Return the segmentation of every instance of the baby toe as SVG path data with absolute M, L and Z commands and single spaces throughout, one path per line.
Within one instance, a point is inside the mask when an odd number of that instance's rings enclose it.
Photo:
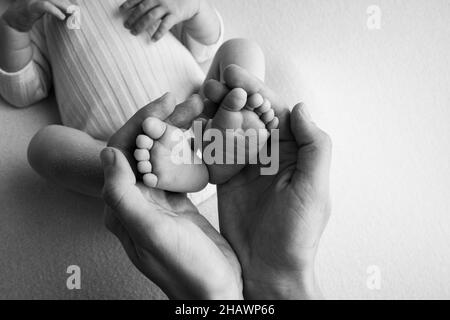
M 269 111 L 263 114 L 262 113 L 261 120 L 266 124 L 267 124 L 273 120 L 275 116 L 275 114 L 273 110 L 271 108 Z
M 139 163 L 138 161 L 137 168 L 138 172 L 142 174 L 147 174 L 152 172 L 152 166 L 150 162 L 151 161 L 140 161 Z
M 247 103 L 248 108 L 252 110 L 259 107 L 264 103 L 264 99 L 261 94 L 257 93 L 253 95 L 252 95 L 248 98 Z
M 149 187 L 154 188 L 157 186 L 158 180 L 157 176 L 151 173 L 148 173 L 143 176 L 143 181 L 145 185 Z
M 274 119 L 267 124 L 266 127 L 269 130 L 273 130 L 278 129 L 279 124 L 279 120 L 278 117 L 274 117 Z
M 136 149 L 134 153 L 134 156 L 137 161 L 149 161 L 150 159 L 150 155 L 149 150 L 145 149 Z
M 158 140 L 159 139 L 163 136 L 167 128 L 167 124 L 160 120 L 160 119 L 152 117 L 149 117 L 143 122 L 142 127 L 144 132 L 152 139 Z
M 146 135 L 139 135 L 136 140 L 136 144 L 137 148 L 142 149 L 151 149 L 153 146 L 154 141 L 149 137 Z
M 272 108 L 271 104 L 269 100 L 265 99 L 263 103 L 260 105 L 261 106 L 254 111 L 258 113 L 260 114 L 263 114 L 268 112 Z
M 231 90 L 227 96 L 224 99 L 221 106 L 223 108 L 230 111 L 238 111 L 242 110 L 245 106 L 247 102 L 247 92 L 244 90 L 240 88 L 236 88 L 232 90 Z

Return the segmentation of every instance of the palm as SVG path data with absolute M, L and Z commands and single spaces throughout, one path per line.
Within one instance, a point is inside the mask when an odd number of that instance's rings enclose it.
M 134 194 L 130 199 L 134 203 L 147 203 L 145 209 L 152 215 L 159 214 L 163 219 L 156 229 L 153 218 L 141 221 L 142 232 L 135 233 L 133 239 L 136 256 L 133 260 L 141 272 L 155 280 L 164 288 L 164 279 L 169 273 L 172 278 L 170 282 L 171 289 L 166 292 L 177 292 L 180 297 L 193 296 L 191 291 L 200 292 L 220 292 L 221 288 L 229 285 L 231 278 L 235 283 L 236 290 L 241 291 L 242 285 L 240 265 L 233 251 L 227 242 L 198 211 L 184 194 L 177 194 L 149 188 L 139 183 L 128 190 L 127 194 Z M 188 284 L 185 279 L 189 279 Z
M 221 230 L 238 254 L 243 270 L 245 280 L 262 279 L 283 271 L 294 271 L 298 268 L 302 251 L 308 251 L 316 245 L 316 235 L 323 231 L 316 229 L 325 223 L 317 223 L 316 219 L 327 219 L 326 212 L 315 213 L 312 206 L 312 195 L 308 193 L 309 187 L 306 182 L 302 185 L 293 186 L 291 180 L 298 167 L 297 161 L 299 149 L 295 141 L 281 141 L 280 146 L 280 166 L 279 173 L 274 176 L 260 176 L 260 169 L 258 165 L 249 166 L 227 183 L 218 188 Z

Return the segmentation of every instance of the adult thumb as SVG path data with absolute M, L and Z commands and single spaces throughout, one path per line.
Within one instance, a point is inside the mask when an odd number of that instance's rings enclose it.
M 114 214 L 133 238 L 138 239 L 146 239 L 149 231 L 149 226 L 155 226 L 159 224 L 164 215 L 155 210 L 152 211 L 148 206 L 148 202 L 140 190 L 136 185 L 136 177 L 127 159 L 123 153 L 117 149 L 110 147 L 103 149 L 100 155 L 104 170 L 104 178 L 103 199 L 110 210 L 109 213 Z
M 295 106 L 291 114 L 291 130 L 298 147 L 296 172 L 293 177 L 292 181 L 297 187 L 301 187 L 306 182 L 314 188 L 322 189 L 323 188 L 327 189 L 329 185 L 329 175 L 331 159 L 331 138 L 313 122 L 309 113 L 304 104 L 300 103 Z
M 136 184 L 136 179 L 133 171 L 126 157 L 117 149 L 110 147 L 103 149 L 100 155 L 104 172 L 104 182 L 103 197 L 108 206 L 115 208 L 122 199 L 124 194 L 133 186 Z

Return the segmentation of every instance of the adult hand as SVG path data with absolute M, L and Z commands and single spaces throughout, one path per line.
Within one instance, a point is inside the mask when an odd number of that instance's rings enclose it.
M 30 31 L 34 24 L 46 13 L 54 16 L 60 20 L 65 20 L 66 16 L 67 10 L 72 4 L 69 0 L 15 0 L 9 7 L 3 16 L 4 21 L 11 27 L 21 32 L 26 32 Z
M 125 23 L 125 27 L 131 30 L 133 34 L 137 35 L 147 30 L 154 40 L 158 40 L 171 29 L 175 25 L 192 18 L 200 11 L 202 0 L 127 0 L 122 4 L 120 8 L 123 12 L 127 12 L 129 15 Z
M 174 125 L 187 128 L 202 110 L 198 96 L 174 109 L 175 103 L 172 96 L 166 96 L 161 99 L 140 110 L 109 142 L 110 147 L 104 150 L 101 155 L 105 175 L 104 198 L 106 205 L 106 224 L 109 230 L 115 234 L 121 242 L 131 260 L 141 272 L 160 287 L 170 298 L 181 299 L 242 299 L 242 285 L 240 265 L 233 251 L 225 239 L 216 231 L 187 198 L 185 194 L 176 194 L 149 188 L 138 182 L 130 164 L 134 164 L 134 160 L 130 161 L 135 144 L 135 139 L 141 131 L 141 123 L 149 116 L 157 117 Z
M 314 262 L 318 244 L 330 214 L 329 173 L 331 154 L 331 144 L 329 136 L 317 127 L 302 104 L 296 105 L 291 114 L 283 112 L 283 104 L 264 84 L 239 67 L 235 66 L 225 71 L 224 77 L 228 88 L 240 87 L 252 94 L 259 92 L 271 101 L 280 119 L 279 164 L 279 172 L 272 176 L 261 176 L 261 165 L 250 165 L 225 184 L 218 186 L 219 215 L 221 231 L 238 255 L 243 271 L 245 298 L 294 298 L 301 299 L 322 297 L 314 276 Z M 226 94 L 226 90 L 215 82 L 216 87 L 211 90 L 216 101 Z

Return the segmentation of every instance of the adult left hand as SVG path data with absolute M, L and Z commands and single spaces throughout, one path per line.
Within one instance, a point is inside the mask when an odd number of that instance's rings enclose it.
M 109 230 L 115 234 L 121 242 L 131 260 L 141 272 L 160 287 L 171 299 L 242 299 L 242 285 L 240 264 L 228 243 L 200 213 L 184 194 L 177 194 L 149 188 L 138 182 L 132 168 L 134 164 L 132 153 L 135 147 L 135 138 L 141 131 L 141 123 L 149 116 L 156 116 L 174 125 L 187 128 L 201 111 L 201 101 L 197 98 L 176 107 L 173 97 L 166 96 L 142 109 L 132 118 L 111 138 L 106 149 L 101 154 L 105 177 L 104 194 L 106 217 L 106 224 Z

